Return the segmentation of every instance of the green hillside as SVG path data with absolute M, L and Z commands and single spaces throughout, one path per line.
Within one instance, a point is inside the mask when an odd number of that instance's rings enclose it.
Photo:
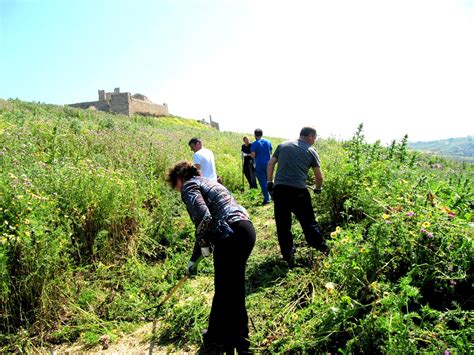
M 411 149 L 427 152 L 433 154 L 439 155 L 465 161 L 474 162 L 474 142 L 472 136 L 466 136 L 468 137 L 456 138 L 452 138 L 444 140 L 440 140 L 421 142 L 415 142 L 408 144 Z
M 206 328 L 213 291 L 212 258 L 204 259 L 197 276 L 185 283 L 161 309 L 154 309 L 182 277 L 193 246 L 194 228 L 178 193 L 169 189 L 163 180 L 168 167 L 179 160 L 192 158 L 187 143 L 192 136 L 200 136 L 215 154 L 218 173 L 239 202 L 248 209 L 257 232 L 257 242 L 247 269 L 247 304 L 250 320 L 250 340 L 257 353 L 406 353 L 429 352 L 470 353 L 474 339 L 472 285 L 473 243 L 473 165 L 444 161 L 441 169 L 430 169 L 430 157 L 412 153 L 405 138 L 388 148 L 365 142 L 361 126 L 350 141 L 320 140 L 316 142 L 325 178 L 323 193 L 313 196 L 313 206 L 330 250 L 327 256 L 307 246 L 297 221 L 293 227 L 297 244 L 296 268 L 289 270 L 279 255 L 272 205 L 261 206 L 261 195 L 244 187 L 241 171 L 240 149 L 242 133 L 219 132 L 197 121 L 174 117 L 129 117 L 49 105 L 0 100 L 0 351 L 35 353 L 53 350 L 68 344 L 80 344 L 82 351 L 100 351 L 146 325 L 153 323 L 141 341 L 150 348 L 170 352 L 196 352 L 202 344 L 201 330 Z M 275 146 L 282 140 L 270 138 Z M 295 138 L 301 127 L 294 127 Z

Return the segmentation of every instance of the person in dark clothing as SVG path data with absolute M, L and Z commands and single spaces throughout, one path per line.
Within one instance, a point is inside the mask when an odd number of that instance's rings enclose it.
M 208 329 L 203 336 L 205 350 L 232 353 L 236 348 L 239 354 L 249 354 L 248 317 L 245 304 L 245 274 L 246 264 L 255 243 L 256 237 L 255 230 L 244 207 L 240 206 L 224 186 L 201 176 L 192 162 L 184 161 L 178 163 L 169 170 L 167 180 L 171 187 L 181 192 L 181 197 L 196 228 L 194 250 L 186 268 L 186 274 L 191 275 L 196 273 L 199 260 L 213 250 L 214 270 L 214 284 L 215 292 L 210 313 Z
M 282 256 L 289 266 L 294 266 L 294 255 L 296 251 L 293 241 L 293 236 L 291 232 L 292 212 L 301 224 L 307 243 L 311 246 L 325 252 L 326 247 L 314 215 L 310 194 L 307 188 L 308 170 L 312 168 L 315 179 L 314 193 L 320 193 L 323 182 L 323 176 L 320 166 L 320 159 L 318 154 L 312 146 L 316 139 L 316 130 L 311 127 L 305 127 L 301 130 L 299 139 L 285 142 L 278 145 L 267 167 L 267 177 L 268 181 L 267 188 L 273 195 L 275 219 L 278 239 Z M 274 184 L 273 181 L 274 167 L 278 163 Z
M 256 189 L 258 188 L 256 180 L 255 171 L 255 162 L 252 156 L 251 151 L 251 145 L 249 141 L 248 137 L 244 136 L 243 139 L 244 144 L 242 146 L 241 150 L 243 157 L 243 172 L 249 184 L 249 189 Z

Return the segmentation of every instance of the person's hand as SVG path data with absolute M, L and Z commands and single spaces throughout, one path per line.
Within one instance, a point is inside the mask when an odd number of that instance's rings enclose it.
M 273 196 L 274 186 L 274 185 L 273 181 L 269 181 L 268 183 L 267 181 L 267 190 L 269 193 L 269 194 Z
M 185 273 L 186 271 L 186 275 L 191 276 L 195 276 L 197 273 L 197 268 L 198 264 L 197 262 L 189 261 L 186 268 Z

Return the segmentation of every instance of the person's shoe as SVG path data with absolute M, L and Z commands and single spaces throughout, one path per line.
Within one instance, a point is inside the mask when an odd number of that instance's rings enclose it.
M 289 256 L 285 257 L 284 256 L 284 260 L 288 263 L 287 264 L 290 269 L 295 267 L 296 266 L 295 257 L 296 252 L 296 248 L 297 247 L 293 246 L 290 251 Z
M 295 259 L 294 255 L 292 255 L 287 261 L 286 259 L 288 267 L 288 268 L 292 269 L 296 266 Z
M 268 204 L 272 201 L 269 200 L 267 201 L 263 201 L 262 204 L 263 206 Z
M 224 347 L 223 350 L 223 354 L 230 355 L 234 355 L 235 353 L 235 347 L 230 346 L 228 347 Z
M 291 253 L 289 257 L 284 258 L 285 262 L 286 261 L 288 268 L 292 269 L 292 268 L 296 267 L 295 254 L 296 253 Z
M 318 244 L 315 248 L 321 252 L 322 254 L 327 255 L 328 255 L 329 251 L 329 250 L 325 242 L 323 240 L 322 242 Z

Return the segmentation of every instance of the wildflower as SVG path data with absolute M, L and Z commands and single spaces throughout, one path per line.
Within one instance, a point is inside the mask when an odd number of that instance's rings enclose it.
M 454 214 L 455 212 L 451 210 L 451 209 L 446 206 L 442 206 L 441 209 L 442 210 L 448 214 Z
M 450 284 L 452 287 L 456 286 L 457 282 L 454 280 L 450 280 Z
M 414 212 L 412 211 L 410 211 L 406 213 L 407 218 L 408 217 L 412 217 L 414 214 Z
M 341 227 L 337 226 L 335 230 L 336 231 L 331 232 L 330 236 L 334 238 L 335 237 L 339 234 L 340 234 L 341 230 Z
M 384 221 L 387 223 L 385 224 L 392 224 L 393 222 L 389 220 Z
M 426 221 L 422 223 L 422 227 L 426 228 L 430 226 L 431 226 L 430 222 Z
M 26 225 L 29 225 L 30 223 L 29 219 L 25 219 L 24 222 Z
M 449 350 L 446 349 L 444 353 L 444 355 L 450 355 L 451 354 Z
M 334 290 L 335 286 L 336 285 L 332 282 L 328 282 L 325 284 L 325 288 L 330 292 L 332 292 Z
M 390 215 L 389 215 L 385 213 L 382 215 L 382 218 L 386 220 L 390 218 Z
M 429 238 L 433 238 L 433 233 L 429 232 L 427 234 L 428 239 Z
M 426 234 L 429 232 L 424 228 L 421 228 L 420 231 L 421 233 Z

